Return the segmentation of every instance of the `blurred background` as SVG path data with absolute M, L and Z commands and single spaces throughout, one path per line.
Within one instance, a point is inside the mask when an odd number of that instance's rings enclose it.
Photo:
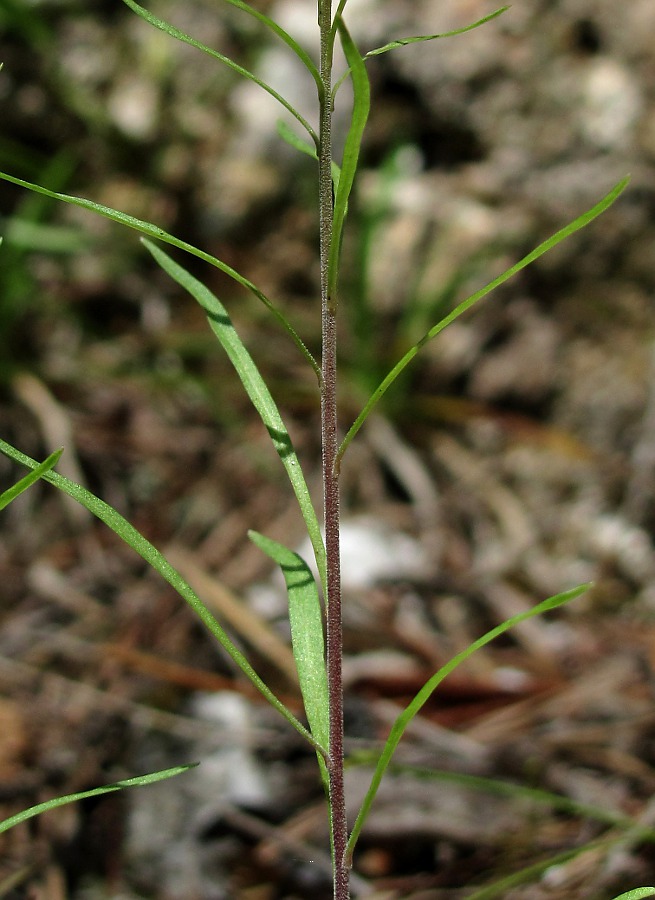
M 607 213 L 497 291 L 422 350 L 351 446 L 343 466 L 345 617 L 348 751 L 361 762 L 347 771 L 354 814 L 371 772 L 366 766 L 400 709 L 438 667 L 489 628 L 554 593 L 593 580 L 594 588 L 565 610 L 528 623 L 481 651 L 444 683 L 406 736 L 355 857 L 353 896 L 376 898 L 604 898 L 655 879 L 654 551 L 655 395 L 655 8 L 650 0 L 533 0 L 465 35 L 398 49 L 368 61 L 374 99 L 345 241 L 341 291 L 341 407 L 344 432 L 393 363 L 450 309 L 597 201 L 628 173 L 631 187 Z M 46 484 L 37 484 L 2 512 L 0 536 L 0 802 L 6 815 L 45 799 L 181 762 L 204 759 L 204 766 L 170 782 L 59 809 L 4 834 L 0 846 L 0 896 L 11 898 L 123 898 L 275 900 L 331 897 L 324 806 L 310 749 L 259 700 L 179 598 L 104 526 Z M 112 504 L 176 564 L 278 693 L 299 710 L 285 623 L 285 597 L 264 556 L 246 539 L 248 527 L 299 548 L 304 529 L 277 457 L 199 308 L 157 269 L 133 230 L 0 180 L 0 437 L 37 459 L 64 445 L 59 470 Z M 274 128 L 282 108 L 219 63 L 146 24 L 118 0 L 0 0 L 0 169 L 18 178 L 96 201 L 153 223 L 234 266 L 283 309 L 314 354 L 320 354 L 315 171 L 313 162 L 281 141 Z M 176 255 L 223 300 L 274 393 L 320 505 L 318 398 L 314 375 L 263 306 L 214 268 Z M 252 16 L 214 0 L 153 0 L 148 9 L 267 80 L 315 122 L 312 80 Z M 486 0 L 348 0 L 346 22 L 364 52 L 397 37 L 455 30 L 494 11 Z M 315 51 L 315 5 L 284 0 L 254 4 Z M 346 87 L 338 95 L 336 147 L 342 146 L 350 107 Z M 0 488 L 25 474 L 2 457 Z

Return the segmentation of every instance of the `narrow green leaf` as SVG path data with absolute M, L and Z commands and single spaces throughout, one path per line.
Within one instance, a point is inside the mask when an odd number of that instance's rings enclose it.
M 350 67 L 354 93 L 351 120 L 345 143 L 339 182 L 334 204 L 333 229 L 328 262 L 328 292 L 331 305 L 336 308 L 336 293 L 343 229 L 347 212 L 348 202 L 356 174 L 362 139 L 370 109 L 370 84 L 363 60 L 340 16 L 336 22 L 347 63 Z
M 543 873 L 556 866 L 560 866 L 584 853 L 602 851 L 608 851 L 621 840 L 624 840 L 623 835 L 615 838 L 604 838 L 590 841 L 585 844 L 542 858 L 537 862 L 474 891 L 467 896 L 466 900 L 503 900 L 511 889 L 537 880 Z
M 298 42 L 271 18 L 241 0 L 225 0 L 230 4 L 252 16 L 267 27 L 287 44 L 305 66 L 312 76 L 317 86 L 319 98 L 321 98 L 323 93 L 323 85 L 319 71 L 311 58 Z
M 250 71 L 241 66 L 228 57 L 202 43 L 169 23 L 157 17 L 142 7 L 133 0 L 123 0 L 136 14 L 155 27 L 180 41 L 203 51 L 227 66 L 240 75 L 256 84 L 277 101 L 295 118 L 308 133 L 318 147 L 318 136 L 313 128 L 299 112 L 281 95 L 273 88 Z
M 315 160 L 318 160 L 318 155 L 316 149 L 300 137 L 282 120 L 278 120 L 276 124 L 278 133 L 283 140 L 299 152 L 309 156 Z M 341 170 L 337 163 L 332 160 L 331 167 L 331 171 L 335 194 L 337 193 L 340 174 Z
M 378 48 L 368 51 L 362 58 L 367 60 L 373 57 L 410 44 L 430 41 L 460 35 L 471 31 L 499 16 L 511 7 L 503 6 L 490 14 L 468 25 L 446 32 L 428 35 L 413 36 L 394 40 Z M 350 69 L 347 69 L 340 77 L 333 87 L 332 93 L 333 99 L 340 87 L 350 74 Z
M 614 900 L 641 900 L 644 898 L 655 896 L 655 887 L 642 887 L 640 888 L 632 889 L 614 898 Z
M 238 667 L 257 689 L 306 740 L 316 748 L 317 742 L 290 711 L 273 693 L 257 674 L 247 659 L 233 643 L 210 611 L 177 571 L 153 545 L 111 506 L 80 485 L 53 471 L 45 472 L 41 477 L 77 501 L 112 530 L 170 584 L 192 609 Z M 40 466 L 37 462 L 4 441 L 0 438 L 0 451 L 13 460 L 33 470 Z
M 226 309 L 213 293 L 154 244 L 144 239 L 144 244 L 158 263 L 170 276 L 196 299 L 206 313 L 211 327 L 233 365 L 250 399 L 260 416 L 287 473 L 300 507 L 313 547 L 319 572 L 323 583 L 326 577 L 325 548 L 320 528 L 303 473 L 289 434 L 269 389 L 259 372 L 254 361 L 238 335 Z
M 338 27 L 338 23 L 341 19 L 347 2 L 347 0 L 339 0 L 337 8 L 332 21 L 330 37 L 330 53 L 333 57 L 334 47 Z M 319 0 L 319 3 L 323 1 Z
M 34 470 L 0 495 L 0 510 L 4 509 L 7 505 L 54 467 L 63 453 L 63 448 L 52 453 Z
M 473 792 L 484 793 L 513 798 L 543 805 L 570 815 L 589 819 L 596 822 L 621 829 L 623 833 L 629 832 L 631 838 L 637 834 L 640 842 L 655 843 L 655 828 L 637 824 L 633 818 L 602 807 L 580 802 L 565 796 L 541 789 L 531 788 L 521 784 L 488 777 L 471 775 L 464 773 L 391 763 L 386 772 L 397 774 L 408 774 L 425 781 L 442 781 L 465 788 Z M 361 751 L 348 757 L 345 762 L 346 766 L 369 767 L 377 762 L 379 755 L 371 751 Z
M 627 176 L 619 182 L 600 202 L 540 244 L 518 262 L 463 301 L 437 324 L 430 329 L 399 361 L 376 388 L 363 409 L 347 433 L 338 451 L 336 464 L 340 465 L 341 460 L 348 446 L 360 429 L 373 409 L 396 379 L 415 357 L 421 348 L 443 331 L 447 326 L 487 295 L 569 236 L 590 223 L 608 208 L 625 189 L 630 180 Z
M 148 774 L 125 779 L 115 783 L 86 791 L 71 794 L 51 799 L 29 808 L 0 822 L 0 833 L 4 832 L 26 820 L 54 808 L 78 801 L 131 787 L 145 786 L 177 775 L 196 767 L 197 763 L 182 765 Z
M 283 314 L 274 305 L 254 284 L 234 269 L 217 258 L 172 235 L 155 225 L 122 212 L 86 199 L 51 190 L 0 171 L 0 178 L 32 191 L 88 210 L 133 229 L 146 236 L 165 242 L 201 259 L 218 269 L 254 295 L 275 317 L 290 336 L 315 373 L 320 385 L 321 375 L 320 367 L 293 327 Z
M 394 49 L 416 43 L 425 42 L 460 35 L 471 31 L 498 17 L 510 8 L 509 6 L 504 6 L 471 24 L 447 32 L 428 35 L 413 36 L 394 40 L 378 48 L 366 52 L 365 59 L 388 52 Z
M 442 667 L 429 679 L 395 721 L 377 763 L 370 786 L 361 807 L 347 847 L 348 856 L 352 859 L 352 852 L 371 807 L 384 774 L 407 727 L 443 680 L 454 670 L 478 650 L 519 623 L 563 605 L 582 595 L 591 586 L 586 584 L 561 593 L 547 599 L 527 611 L 517 614 L 489 631 L 471 644 Z
M 260 549 L 281 567 L 288 593 L 292 646 L 307 718 L 312 734 L 323 747 L 326 755 L 329 742 L 329 708 L 322 611 L 316 583 L 307 563 L 295 552 L 255 531 L 250 530 L 249 537 Z

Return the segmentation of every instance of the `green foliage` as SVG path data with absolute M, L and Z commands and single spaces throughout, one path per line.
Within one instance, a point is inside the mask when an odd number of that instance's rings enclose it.
M 655 887 L 644 887 L 631 890 L 616 897 L 614 900 L 641 900 L 648 897 L 655 896 Z
M 425 684 L 398 717 L 376 762 L 372 778 L 350 837 L 336 834 L 340 818 L 345 826 L 342 762 L 335 735 L 343 731 L 341 684 L 341 659 L 326 662 L 323 617 L 318 588 L 306 562 L 290 549 L 255 532 L 249 534 L 254 543 L 280 566 L 287 586 L 292 643 L 309 731 L 266 685 L 209 610 L 165 557 L 113 508 L 87 490 L 53 471 L 61 450 L 39 463 L 0 439 L 0 452 L 33 471 L 0 497 L 0 509 L 40 478 L 72 497 L 115 532 L 181 595 L 247 678 L 316 751 L 328 798 L 335 879 L 335 899 L 346 900 L 347 888 L 345 869 L 374 801 L 379 785 L 407 728 L 442 681 L 477 650 L 522 621 L 558 608 L 586 591 L 586 584 L 555 596 L 493 628 L 439 669 Z M 470 25 L 447 33 L 400 38 L 362 55 L 342 19 L 347 0 L 340 0 L 335 16 L 324 0 L 318 0 L 322 53 L 319 71 L 307 51 L 272 19 L 241 0 L 226 0 L 280 39 L 301 62 L 317 87 L 317 106 L 322 114 L 319 134 L 286 99 L 254 73 L 141 7 L 133 0 L 123 2 L 150 25 L 203 52 L 268 93 L 304 130 L 312 143 L 298 137 L 284 122 L 278 127 L 282 137 L 299 151 L 319 160 L 321 186 L 329 191 L 331 170 L 333 196 L 328 209 L 321 205 L 321 228 L 330 223 L 327 242 L 322 230 L 321 269 L 328 299 L 323 318 L 336 314 L 341 249 L 370 106 L 370 87 L 365 63 L 368 58 L 415 43 L 460 34 L 485 24 L 508 9 L 504 7 Z M 219 259 L 151 223 L 103 205 L 2 172 L 2 179 L 29 190 L 36 197 L 65 201 L 144 234 L 144 245 L 160 267 L 200 304 L 219 343 L 226 354 L 267 431 L 289 479 L 313 547 L 324 597 L 338 596 L 338 547 L 328 553 L 300 462 L 277 405 L 254 360 L 236 330 L 225 306 L 206 286 L 161 249 L 156 240 L 208 262 L 256 297 L 280 324 L 317 376 L 324 411 L 333 387 L 287 317 L 253 282 Z M 625 178 L 594 206 L 538 245 L 534 250 L 457 305 L 424 333 L 389 371 L 373 391 L 339 447 L 334 471 L 324 470 L 324 486 L 336 481 L 342 456 L 378 402 L 425 345 L 480 300 L 574 232 L 592 222 L 614 202 L 628 184 Z M 331 109 L 339 87 L 347 77 L 352 82 L 354 100 L 341 161 L 329 160 Z M 53 806 L 132 785 L 145 784 L 186 770 L 184 766 L 40 804 L 4 823 L 5 828 Z M 478 891 L 474 897 L 492 897 L 521 880 L 538 875 L 552 860 Z M 344 76 L 331 88 L 331 61 L 338 37 L 348 65 Z M 655 889 L 641 888 L 616 899 L 630 900 L 653 895 Z M 336 347 L 323 343 L 323 357 L 336 354 Z M 336 436 L 323 432 L 324 446 Z M 49 234 L 32 230 L 42 242 Z M 344 859 L 339 857 L 337 846 L 345 847 Z M 558 858 L 568 858 L 579 851 L 570 851 Z M 328 615 L 328 652 L 331 645 Z M 14 246 L 21 242 L 13 231 Z M 29 17 L 22 24 L 31 28 Z
M 251 530 L 249 534 L 250 539 L 265 553 L 279 565 L 284 576 L 288 594 L 290 625 L 293 651 L 306 713 L 312 733 L 327 755 L 329 732 L 328 712 L 329 708 L 327 675 L 325 663 L 323 617 L 316 582 L 306 562 L 297 554 L 279 543 Z
M 141 776 L 136 776 L 107 785 L 86 791 L 71 794 L 51 799 L 24 810 L 19 813 L 8 818 L 0 823 L 0 833 L 5 831 L 39 814 L 67 804 L 132 787 L 144 786 L 179 775 L 198 765 L 196 762 L 191 764 L 181 765 Z

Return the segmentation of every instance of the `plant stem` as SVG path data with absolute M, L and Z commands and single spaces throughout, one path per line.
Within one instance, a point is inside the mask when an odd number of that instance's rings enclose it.
M 339 478 L 336 463 L 338 447 L 336 298 L 329 296 L 328 264 L 333 228 L 332 152 L 331 147 L 332 117 L 331 82 L 332 56 L 332 17 L 331 0 L 318 0 L 318 17 L 320 32 L 320 75 L 323 88 L 320 106 L 319 155 L 319 201 L 322 341 L 321 431 L 327 567 L 326 627 L 326 657 L 329 697 L 329 749 L 328 770 L 331 836 L 333 859 L 334 900 L 349 900 L 349 876 L 346 862 L 347 824 L 344 789 L 344 748 L 342 657 L 342 631 L 339 522 L 340 516 Z

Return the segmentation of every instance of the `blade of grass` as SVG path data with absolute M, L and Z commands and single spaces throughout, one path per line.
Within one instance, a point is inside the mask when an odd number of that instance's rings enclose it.
M 600 215 L 616 200 L 626 187 L 629 181 L 629 176 L 619 182 L 601 201 L 544 241 L 519 261 L 490 282 L 485 286 L 468 297 L 431 329 L 414 345 L 406 353 L 380 383 L 347 433 L 341 444 L 337 457 L 337 466 L 339 465 L 347 448 L 374 408 L 392 384 L 425 345 L 439 334 L 451 323 L 487 295 L 569 236 L 587 225 Z
M 328 293 L 332 307 L 336 309 L 336 293 L 343 229 L 348 207 L 348 202 L 356 173 L 363 134 L 370 110 L 370 85 L 364 62 L 340 16 L 336 21 L 345 56 L 351 71 L 354 96 L 351 120 L 345 143 L 340 176 L 334 202 L 333 226 L 328 265 Z
M 3 492 L 0 496 L 0 510 L 4 509 L 7 505 L 54 467 L 63 453 L 63 449 L 59 449 L 51 454 L 34 470 L 20 480 L 10 488 Z
M 546 599 L 529 610 L 515 615 L 489 631 L 471 644 L 442 667 L 431 677 L 397 718 L 392 726 L 389 736 L 379 757 L 371 783 L 358 814 L 357 819 L 348 843 L 348 858 L 352 859 L 352 852 L 371 807 L 384 774 L 407 727 L 436 689 L 447 676 L 479 649 L 521 622 L 561 606 L 580 596 L 589 589 L 590 585 L 585 584 Z
M 77 501 L 112 530 L 170 584 L 185 601 L 225 650 L 236 665 L 257 689 L 306 740 L 318 750 L 317 742 L 292 713 L 275 695 L 261 679 L 246 658 L 234 644 L 209 610 L 179 573 L 151 543 L 111 506 L 80 485 L 52 471 L 44 473 L 41 477 Z M 0 438 L 0 451 L 13 460 L 33 470 L 39 467 L 38 463 Z
M 325 549 L 320 527 L 300 464 L 287 429 L 268 387 L 251 356 L 238 335 L 226 309 L 213 293 L 153 243 L 144 240 L 145 246 L 168 275 L 193 296 L 206 312 L 210 326 L 230 359 L 253 405 L 259 414 L 287 473 L 298 502 L 313 547 L 322 584 L 325 585 L 326 574 Z
M 361 59 L 367 60 L 373 57 L 407 45 L 460 35 L 471 31 L 498 17 L 511 7 L 503 6 L 490 14 L 470 24 L 447 32 L 396 39 L 378 48 L 368 51 Z M 340 87 L 350 74 L 350 67 L 340 77 L 335 84 L 332 91 L 333 100 Z
M 257 85 L 282 105 L 300 124 L 307 132 L 318 147 L 318 136 L 313 128 L 301 114 L 281 95 L 273 88 L 249 70 L 244 68 L 228 57 L 204 44 L 167 22 L 154 15 L 139 5 L 133 0 L 123 0 L 137 15 L 155 27 L 180 41 L 204 52 L 216 59 L 243 77 Z
M 132 787 L 143 786 L 170 778 L 196 767 L 198 763 L 192 763 L 122 780 L 112 784 L 85 791 L 54 798 L 31 807 L 0 822 L 0 834 L 28 819 L 57 807 L 81 800 Z
M 293 651 L 307 718 L 312 734 L 323 747 L 327 748 L 329 740 L 328 691 L 322 611 L 316 582 L 306 562 L 295 552 L 251 529 L 248 533 L 252 542 L 280 566 L 286 583 L 289 603 L 289 617 Z
M 315 373 L 320 385 L 321 377 L 320 366 L 288 320 L 261 291 L 250 281 L 234 269 L 217 258 L 170 234 L 153 224 L 87 199 L 54 191 L 0 171 L 0 178 L 40 194 L 89 210 L 113 221 L 133 229 L 142 234 L 169 244 L 185 251 L 217 268 L 251 293 L 271 312 L 290 336 Z

